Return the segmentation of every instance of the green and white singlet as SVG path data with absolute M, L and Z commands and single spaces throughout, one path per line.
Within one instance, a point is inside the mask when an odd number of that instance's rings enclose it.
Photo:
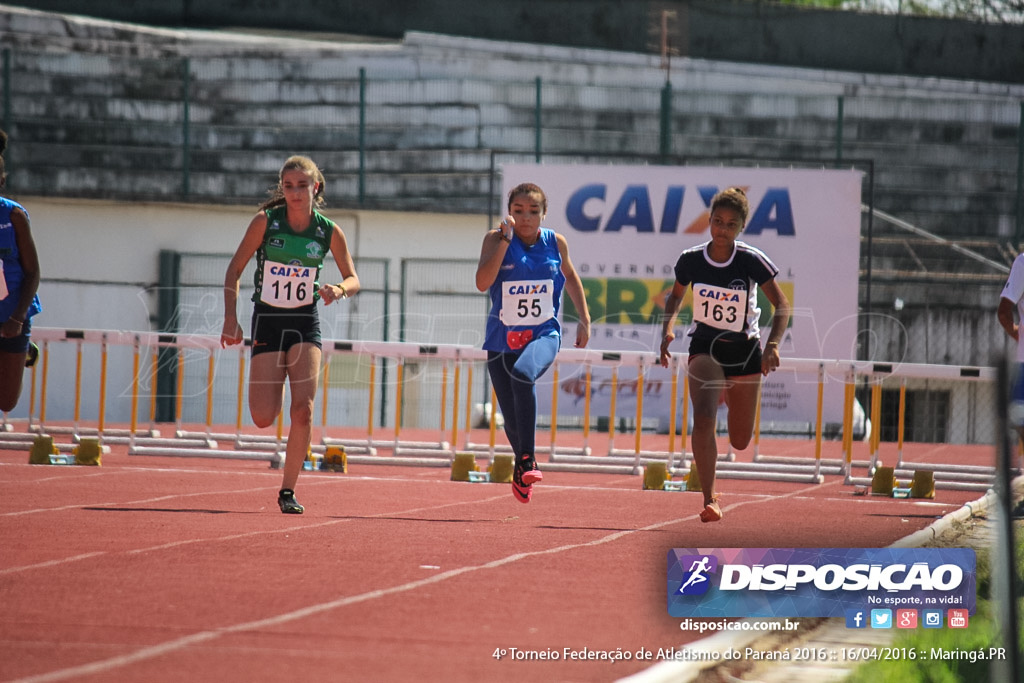
M 252 301 L 280 308 L 291 309 L 314 304 L 319 298 L 319 277 L 324 258 L 329 251 L 335 223 L 315 210 L 308 227 L 302 232 L 295 232 L 287 222 L 287 207 L 283 206 L 266 210 L 267 226 L 262 244 L 257 251 L 257 266 L 254 279 L 255 289 Z

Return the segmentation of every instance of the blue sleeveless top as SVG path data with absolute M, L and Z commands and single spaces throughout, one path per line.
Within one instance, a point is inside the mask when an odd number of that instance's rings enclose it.
M 508 333 L 530 330 L 534 339 L 543 336 L 560 336 L 561 330 L 558 317 L 565 278 L 561 271 L 561 259 L 555 231 L 542 227 L 537 242 L 527 247 L 516 235 L 508 246 L 496 280 L 489 289 L 491 308 L 488 316 L 483 349 L 492 351 L 507 352 L 514 350 L 509 344 Z
M 8 293 L 6 297 L 0 300 L 0 321 L 5 321 L 10 318 L 20 298 L 21 285 L 24 277 L 14 227 L 11 220 L 11 213 L 18 208 L 28 216 L 28 212 L 20 204 L 0 196 L 0 258 L 3 268 L 3 275 Z M 26 314 L 26 320 L 38 313 L 42 310 L 37 294 L 33 300 Z

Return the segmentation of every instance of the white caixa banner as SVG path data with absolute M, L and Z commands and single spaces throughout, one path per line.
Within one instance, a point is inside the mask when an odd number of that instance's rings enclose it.
M 523 181 L 538 184 L 548 197 L 548 213 L 542 225 L 566 236 L 571 259 L 583 281 L 592 319 L 591 349 L 658 352 L 664 300 L 674 281 L 674 266 L 682 250 L 708 241 L 709 204 L 715 192 L 734 185 L 743 188 L 751 204 L 747 226 L 738 239 L 764 251 L 780 269 L 777 281 L 794 306 L 791 324 L 779 348 L 783 358 L 856 359 L 862 172 L 851 170 L 583 165 L 513 165 L 503 166 L 503 196 Z M 813 424 L 816 420 L 818 377 L 779 370 L 765 379 L 762 391 L 762 423 Z M 667 423 L 670 407 L 670 374 L 659 366 L 649 372 L 644 381 L 644 415 Z M 584 403 L 578 369 L 560 368 L 559 415 L 582 414 Z M 633 417 L 636 409 L 636 369 L 621 368 L 617 380 L 616 417 Z M 610 370 L 595 366 L 591 386 L 591 416 L 607 416 L 610 405 Z M 841 422 L 842 378 L 825 378 L 824 422 Z M 677 323 L 673 353 L 687 352 L 691 294 L 688 289 Z M 762 335 L 766 334 L 771 306 L 760 292 Z M 551 392 L 538 387 L 538 409 L 550 411 Z M 575 337 L 573 322 L 564 324 L 563 345 L 570 346 Z M 562 314 L 572 310 L 571 300 L 564 295 Z

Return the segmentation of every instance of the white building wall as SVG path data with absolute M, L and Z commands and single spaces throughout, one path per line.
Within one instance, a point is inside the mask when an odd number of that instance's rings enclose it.
M 211 206 L 58 199 L 28 196 L 15 197 L 28 210 L 43 276 L 39 292 L 44 311 L 33 320 L 35 327 L 74 329 L 152 330 L 157 304 L 155 288 L 159 280 L 159 251 L 233 254 L 257 206 Z M 393 292 L 392 309 L 397 312 L 402 258 L 443 258 L 476 259 L 487 224 L 486 216 L 359 211 L 327 209 L 323 212 L 342 226 L 354 257 L 390 259 L 389 286 Z M 71 344 L 51 349 L 47 402 L 47 419 L 70 419 L 74 413 L 77 361 Z M 129 419 L 130 402 L 124 397 L 132 378 L 131 353 L 113 348 L 108 365 L 107 420 L 119 422 Z M 80 417 L 86 421 L 98 418 L 99 350 L 87 346 L 82 357 Z M 28 415 L 30 375 L 26 375 L 23 397 L 11 417 L 24 417 Z M 216 314 L 222 321 L 222 309 L 219 301 Z M 247 302 L 239 302 L 240 315 Z

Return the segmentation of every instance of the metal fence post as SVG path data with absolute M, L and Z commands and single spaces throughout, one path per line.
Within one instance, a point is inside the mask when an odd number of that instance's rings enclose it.
M 843 149 L 844 112 L 844 96 L 840 94 L 837 98 L 837 112 L 835 138 L 836 168 L 842 163 Z
M 10 84 L 11 78 L 11 51 L 9 47 L 2 50 L 3 88 L 3 126 L 4 130 L 9 130 L 11 123 L 11 88 Z
M 182 63 L 182 135 L 182 187 L 183 197 L 187 199 L 190 195 L 190 70 L 190 58 L 185 56 Z
M 365 164 L 366 140 L 366 69 L 361 67 L 359 70 L 359 118 L 358 141 L 359 150 L 358 167 L 358 202 L 361 207 L 364 204 L 365 196 L 365 177 L 366 173 Z
M 1016 224 L 1014 249 L 1019 251 L 1024 229 L 1024 101 L 1021 101 L 1018 128 L 1018 153 L 1016 175 Z
M 390 298 L 391 294 L 390 285 L 390 259 L 384 261 L 384 276 L 383 319 L 382 341 L 389 341 L 390 327 Z M 387 358 L 381 358 L 380 402 L 379 425 L 382 427 L 386 426 L 387 412 L 387 397 L 386 390 L 388 383 L 388 373 Z
M 177 333 L 180 322 L 178 315 L 180 299 L 180 281 L 181 253 L 170 250 L 161 250 L 159 256 L 159 278 L 157 324 L 160 331 L 172 334 Z M 160 422 L 173 422 L 177 417 L 176 413 L 177 375 L 176 351 L 174 347 L 161 347 L 158 354 L 157 393 L 156 420 Z
M 535 80 L 535 162 L 540 164 L 542 156 L 542 80 L 539 75 Z
M 662 163 L 667 163 L 668 158 L 671 154 L 672 146 L 672 86 L 670 81 L 666 80 L 661 93 L 660 122 L 660 141 L 659 152 L 662 159 Z
M 11 48 L 3 48 L 2 53 L 3 87 L 2 95 L 3 99 L 2 109 L 3 121 L 3 130 L 9 133 L 12 124 L 11 111 Z M 5 153 L 4 160 L 5 172 L 7 175 L 6 187 L 10 188 L 11 184 L 11 174 L 10 153 Z

